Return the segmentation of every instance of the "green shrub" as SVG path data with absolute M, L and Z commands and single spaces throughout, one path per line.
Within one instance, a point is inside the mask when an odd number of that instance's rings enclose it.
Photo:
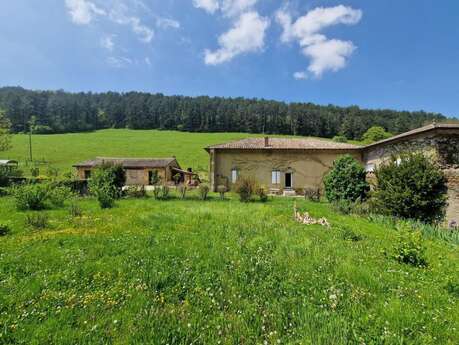
M 316 188 L 306 187 L 304 189 L 304 193 L 305 199 L 309 201 L 318 202 L 320 201 L 321 193 L 320 188 Z
M 8 224 L 2 223 L 0 223 L 0 237 L 5 236 L 11 233 L 11 228 Z
M 225 185 L 218 185 L 217 188 L 217 192 L 219 193 L 221 201 L 222 200 L 226 199 L 225 198 L 225 193 L 227 193 L 228 189 Z
M 199 187 L 199 196 L 201 200 L 207 200 L 209 191 L 210 190 L 209 186 L 205 184 L 201 184 Z
M 153 190 L 153 194 L 155 199 L 158 200 L 160 199 L 161 187 L 159 186 L 155 186 Z
M 325 191 L 327 198 L 331 203 L 339 200 L 345 200 L 354 201 L 358 199 L 364 200 L 370 188 L 368 183 L 366 180 L 366 173 L 362 165 L 349 155 L 345 155 L 335 160 L 335 161 L 331 170 L 326 176 L 324 180 L 325 187 Z
M 362 139 L 362 141 L 368 144 L 378 141 L 386 139 L 392 137 L 392 134 L 386 131 L 383 127 L 379 126 L 374 126 L 370 128 L 363 134 Z
M 10 191 L 9 189 L 4 187 L 0 187 L 0 197 L 2 197 L 10 195 Z
M 146 189 L 145 191 L 145 186 L 141 185 L 130 185 L 125 191 L 125 193 L 127 197 L 136 198 L 143 198 L 147 196 Z
M 94 192 L 99 204 L 102 209 L 106 209 L 111 208 L 115 205 L 115 199 L 113 196 L 113 191 L 111 187 L 107 186 L 106 187 L 102 187 L 98 189 Z
M 379 212 L 392 216 L 417 220 L 428 223 L 440 222 L 443 218 L 447 202 L 447 180 L 441 169 L 429 159 L 421 154 L 411 154 L 404 156 L 397 160 L 393 159 L 389 162 L 380 166 L 375 172 L 377 183 L 375 188 L 374 197 L 375 205 Z
M 395 259 L 401 263 L 407 264 L 418 267 L 427 267 L 426 248 L 424 244 L 421 232 L 407 227 L 401 227 L 399 230 L 398 240 L 394 248 L 395 253 L 394 255 Z
M 25 220 L 26 225 L 34 229 L 40 230 L 45 228 L 48 227 L 49 221 L 49 219 L 46 213 L 30 213 L 32 214 L 27 214 Z
M 22 171 L 16 166 L 0 166 L 0 187 L 8 187 L 10 184 L 10 179 L 16 177 L 21 177 L 22 175 Z
M 187 190 L 188 190 L 186 185 L 180 185 L 179 187 L 178 185 L 177 191 L 178 189 L 180 199 L 184 200 L 186 197 Z
M 165 185 L 162 185 L 160 188 L 160 199 L 165 200 L 167 200 L 169 198 L 170 190 L 169 186 Z
M 347 140 L 346 136 L 340 135 L 338 135 L 332 138 L 333 141 L 339 143 L 347 143 L 348 139 Z
M 23 185 L 17 186 L 12 189 L 12 193 L 15 199 L 15 203 L 18 210 L 43 210 L 46 206 L 46 201 L 49 194 L 49 190 L 48 185 L 40 184 L 27 184 Z
M 36 178 L 37 177 L 40 175 L 40 171 L 38 167 L 32 167 L 30 170 L 31 176 Z
M 241 176 L 238 180 L 235 186 L 235 191 L 239 196 L 241 202 L 249 202 L 257 188 L 257 183 L 254 178 L 249 177 L 245 177 Z
M 349 241 L 356 242 L 360 241 L 364 239 L 364 236 L 360 234 L 355 233 L 352 229 L 346 226 L 341 226 L 340 229 L 341 236 L 343 240 Z
M 115 199 L 119 198 L 122 194 L 122 189 L 125 179 L 125 173 L 121 166 L 117 165 L 105 165 L 100 168 L 95 170 L 89 182 L 89 187 L 90 193 L 96 197 L 102 209 L 111 208 L 115 205 Z
M 262 186 L 258 186 L 256 189 L 256 194 L 259 198 L 261 202 L 267 202 L 268 200 L 268 193 L 266 187 Z
M 57 207 L 63 207 L 66 200 L 72 198 L 74 194 L 70 188 L 62 186 L 54 186 L 50 188 L 49 189 L 48 194 L 48 198 L 52 206 Z

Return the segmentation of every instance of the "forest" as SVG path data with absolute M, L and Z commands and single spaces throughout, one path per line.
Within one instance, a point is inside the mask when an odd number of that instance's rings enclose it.
M 166 96 L 160 93 L 129 92 L 123 93 L 114 92 L 94 93 L 89 92 L 73 93 L 62 91 L 33 91 L 18 87 L 1 87 L 0 92 L 0 110 L 4 111 L 11 122 L 13 133 L 28 132 L 31 128 L 36 134 L 79 132 L 110 128 L 153 129 L 175 130 L 194 132 L 237 132 L 279 134 L 326 137 L 330 138 L 336 135 L 343 135 L 350 139 L 359 140 L 368 128 L 375 125 L 384 127 L 388 131 L 395 134 L 419 127 L 434 120 L 441 121 L 446 120 L 445 115 L 420 111 L 413 112 L 384 109 L 362 109 L 357 106 L 343 107 L 331 105 L 318 105 L 310 103 L 289 103 L 260 99 L 209 97 Z

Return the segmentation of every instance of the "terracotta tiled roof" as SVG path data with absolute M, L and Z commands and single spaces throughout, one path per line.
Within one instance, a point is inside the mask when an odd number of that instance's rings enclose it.
M 325 140 L 310 138 L 299 139 L 297 138 L 274 138 L 268 137 L 266 146 L 265 138 L 249 138 L 223 144 L 210 146 L 206 148 L 207 150 L 212 149 L 252 149 L 257 150 L 261 149 L 300 150 L 348 150 L 359 149 L 360 147 L 355 145 L 344 143 L 338 143 Z
M 426 132 L 438 129 L 440 130 L 445 129 L 455 129 L 459 131 L 459 124 L 442 124 L 444 123 L 438 124 L 434 123 L 429 125 L 409 131 L 377 142 L 367 145 L 363 148 L 371 147 L 395 141 L 406 138 L 407 137 Z
M 125 168 L 157 168 L 166 167 L 177 159 L 173 158 L 117 158 L 101 157 L 97 157 L 97 158 L 90 160 L 85 161 L 74 165 L 74 167 L 94 167 L 99 166 L 105 163 L 112 164 L 121 165 Z

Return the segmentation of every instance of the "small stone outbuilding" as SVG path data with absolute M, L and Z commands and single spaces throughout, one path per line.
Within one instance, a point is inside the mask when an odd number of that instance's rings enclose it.
M 74 165 L 77 170 L 78 177 L 83 180 L 89 179 L 93 170 L 105 164 L 120 165 L 123 167 L 126 173 L 126 185 L 148 185 L 152 184 L 155 174 L 159 177 L 162 183 L 174 183 L 177 181 L 173 178 L 178 174 L 180 175 L 180 182 L 184 182 L 187 178 L 190 179 L 191 177 L 187 175 L 187 171 L 182 170 L 178 162 L 174 157 L 170 158 L 113 158 L 99 157 L 94 159 L 85 161 Z

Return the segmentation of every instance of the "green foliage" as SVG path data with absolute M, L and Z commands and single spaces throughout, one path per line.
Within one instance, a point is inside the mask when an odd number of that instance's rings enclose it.
M 217 191 L 219 194 L 221 200 L 224 200 L 225 199 L 225 195 L 228 191 L 228 188 L 224 185 L 218 185 L 217 187 Z
M 383 127 L 378 126 L 374 126 L 370 128 L 363 134 L 362 139 L 362 141 L 367 144 L 390 138 L 392 134 L 386 131 Z
M 153 189 L 154 197 L 157 200 L 166 200 L 169 198 L 170 188 L 166 185 L 158 185 Z
M 0 152 L 9 150 L 11 147 L 11 136 L 10 132 L 11 128 L 11 121 L 8 119 L 4 110 L 0 109 Z
M 173 179 L 176 185 L 178 185 L 180 183 L 181 175 L 180 173 L 176 173 L 173 177 Z
M 127 197 L 136 198 L 143 198 L 147 196 L 146 189 L 145 191 L 145 186 L 141 185 L 130 185 L 125 191 L 125 193 Z
M 375 204 L 379 212 L 397 217 L 414 219 L 429 223 L 439 222 L 443 219 L 445 208 L 447 204 L 447 181 L 441 169 L 428 158 L 420 154 L 403 155 L 397 162 L 394 158 L 389 162 L 380 166 L 375 172 L 377 180 L 374 196 Z
M 39 167 L 32 167 L 30 170 L 30 172 L 31 176 L 36 178 L 37 177 L 40 175 L 40 171 Z
M 47 196 L 52 206 L 57 207 L 63 207 L 65 203 L 68 199 L 70 199 L 75 196 L 74 195 L 71 189 L 67 187 L 63 186 L 55 185 L 49 188 Z
M 201 200 L 156 202 L 146 199 L 122 199 L 116 208 L 101 211 L 95 198 L 83 198 L 77 202 L 85 211 L 85 217 L 73 221 L 64 210 L 51 211 L 53 231 L 32 234 L 23 225 L 24 213 L 15 212 L 14 200 L 9 197 L 1 199 L 0 222 L 11 222 L 14 232 L 0 240 L 0 308 L 8 313 L 1 313 L 0 342 L 7 344 L 99 344 L 103 343 L 214 344 L 218 341 L 230 344 L 284 344 L 457 344 L 459 339 L 457 308 L 457 267 L 459 253 L 456 246 L 433 239 L 426 242 L 430 269 L 416 269 L 381 254 L 384 249 L 392 249 L 398 233 L 386 226 L 362 218 L 337 214 L 325 203 L 308 202 L 301 198 L 296 199 L 299 209 L 306 210 L 315 218 L 326 217 L 332 225 L 330 230 L 315 226 L 307 226 L 292 221 L 292 199 L 275 197 L 267 204 L 239 202 L 237 195 L 229 194 L 226 202 Z M 341 227 L 346 227 L 356 235 L 364 235 L 364 240 L 354 242 L 352 235 L 344 241 Z
M 187 188 L 188 190 L 187 186 L 182 184 L 183 185 L 178 186 L 178 190 L 180 199 L 183 200 L 186 198 Z
M 118 180 L 117 171 L 112 168 L 112 166 L 105 166 L 94 171 L 90 180 L 89 181 L 89 189 L 90 193 L 96 197 L 98 201 L 101 208 L 105 209 L 113 207 L 115 203 L 115 199 L 119 198 L 121 194 L 122 188 L 119 187 Z
M 18 210 L 41 210 L 46 208 L 46 202 L 49 196 L 49 186 L 45 184 L 40 184 L 28 184 L 16 186 L 12 188 L 12 193 L 15 199 L 16 206 Z
M 332 140 L 335 142 L 340 143 L 347 143 L 348 141 L 348 140 L 345 136 L 341 135 L 336 135 L 338 136 L 334 136 Z
M 159 184 L 161 180 L 159 175 L 158 172 L 159 171 L 153 170 L 151 173 L 149 184 L 155 186 Z
M 358 242 L 364 240 L 365 237 L 362 235 L 357 233 L 348 226 L 340 226 L 339 229 L 342 239 L 348 241 L 354 242 Z
M 403 263 L 418 267 L 425 267 L 428 265 L 426 255 L 426 249 L 422 235 L 420 231 L 409 228 L 404 227 L 399 229 L 399 233 L 398 240 L 394 247 L 395 254 L 394 255 L 395 259 L 401 263 Z
M 257 186 L 255 193 L 259 198 L 260 201 L 263 202 L 263 203 L 268 201 L 268 192 L 266 187 L 264 186 Z
M 201 200 L 207 200 L 209 191 L 210 190 L 209 186 L 205 184 L 201 184 L 198 189 L 199 191 L 199 195 Z
M 47 214 L 45 213 L 29 213 L 31 214 L 27 214 L 25 218 L 25 222 L 26 226 L 28 226 L 36 230 L 41 230 L 47 228 L 49 225 L 49 218 Z
M 28 131 L 27 124 L 33 115 L 36 119 L 32 129 L 36 133 L 49 131 L 48 126 L 54 133 L 88 131 L 106 128 L 155 129 L 200 132 L 228 132 L 265 133 L 311 136 L 331 137 L 341 134 L 353 139 L 360 139 L 365 131 L 373 124 L 377 123 L 392 132 L 398 133 L 422 126 L 426 122 L 432 122 L 432 119 L 446 119 L 441 115 L 423 112 L 405 112 L 389 110 L 372 110 L 355 107 L 322 106 L 309 103 L 288 103 L 257 99 L 210 97 L 197 97 L 169 96 L 139 92 L 129 92 L 125 93 L 109 92 L 97 94 L 91 93 L 80 93 L 31 91 L 20 88 L 0 88 L 0 107 L 4 108 L 12 124 L 12 129 L 15 133 Z
M 83 216 L 83 212 L 82 208 L 76 203 L 74 202 L 70 204 L 69 207 L 68 211 L 70 216 L 73 218 L 81 217 Z
M 16 177 L 21 177 L 22 175 L 22 171 L 16 166 L 0 166 L 0 187 L 7 187 L 10 183 L 10 179 Z
M 331 170 L 325 177 L 324 181 L 326 197 L 331 203 L 340 200 L 356 201 L 357 199 L 364 200 L 370 188 L 368 183 L 366 180 L 366 172 L 359 162 L 357 162 L 351 155 L 345 155 L 335 160 L 335 161 Z
M 258 185 L 255 179 L 251 177 L 240 176 L 237 181 L 235 187 L 235 191 L 239 196 L 240 201 L 243 202 L 249 202 L 251 199 L 256 190 Z
M 0 223 L 0 237 L 5 236 L 6 236 L 11 233 L 11 228 L 9 224 L 5 223 Z

